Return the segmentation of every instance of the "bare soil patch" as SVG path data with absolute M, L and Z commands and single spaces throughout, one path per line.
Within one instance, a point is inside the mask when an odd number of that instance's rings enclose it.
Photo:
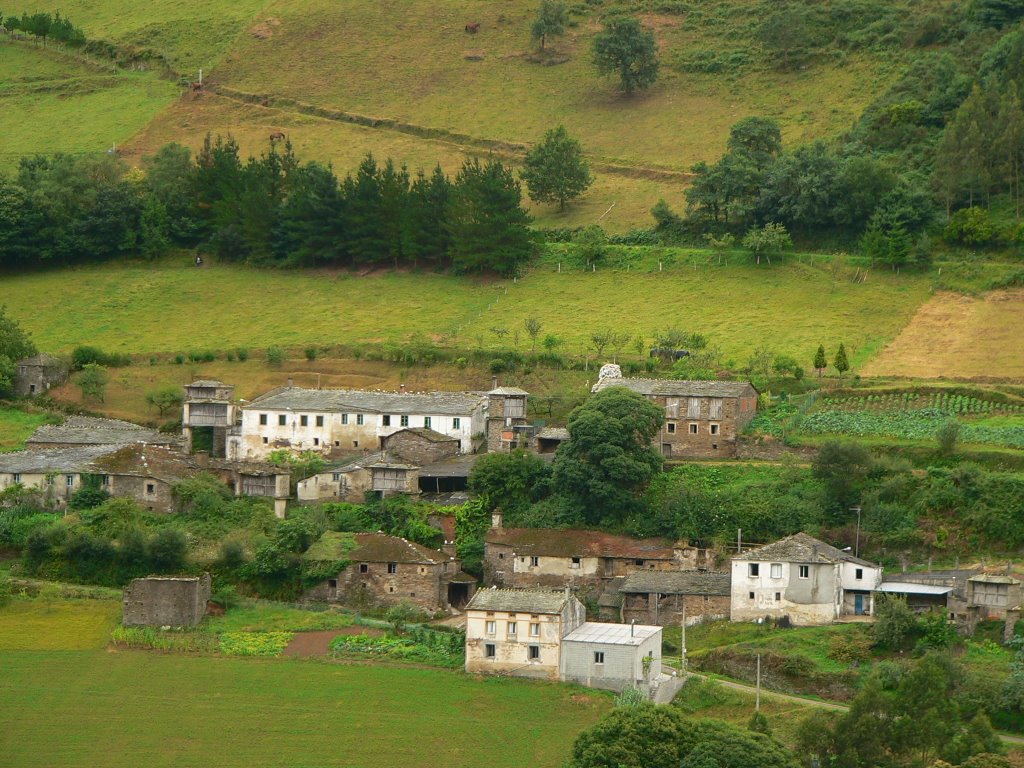
M 919 309 L 910 322 L 890 344 L 860 371 L 864 375 L 903 376 L 918 378 L 948 378 L 999 381 L 1024 379 L 1024 353 L 1019 335 L 1024 327 L 1024 289 L 991 292 L 979 298 L 939 292 Z
M 337 636 L 367 635 L 373 637 L 381 636 L 385 633 L 381 629 L 359 626 L 353 626 L 335 630 L 315 631 L 296 633 L 290 643 L 283 651 L 283 656 L 301 658 L 324 656 L 328 654 L 330 642 Z

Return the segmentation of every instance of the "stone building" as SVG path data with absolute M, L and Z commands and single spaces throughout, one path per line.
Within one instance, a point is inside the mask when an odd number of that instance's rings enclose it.
M 191 627 L 199 624 L 205 614 L 211 594 L 211 579 L 208 573 L 198 577 L 154 576 L 134 579 L 124 591 L 123 602 L 123 622 L 124 626 Z
M 380 533 L 349 533 L 327 532 L 303 555 L 304 560 L 321 563 L 340 562 L 346 565 L 334 576 L 306 592 L 307 599 L 358 606 L 391 605 L 407 601 L 428 612 L 435 612 L 465 605 L 475 591 L 476 579 L 462 571 L 452 546 L 448 551 L 434 550 L 404 539 Z
M 966 597 L 968 617 L 977 620 L 1006 619 L 1009 613 L 1020 613 L 1022 598 L 1022 581 L 1011 574 L 983 573 L 970 577 L 967 581 Z
M 460 451 L 460 442 L 457 438 L 442 434 L 432 429 L 421 428 L 405 428 L 381 438 L 381 448 L 389 457 L 419 466 L 428 465 L 458 455 Z
M 182 409 L 182 432 L 185 443 L 185 450 L 190 453 L 202 446 L 213 457 L 226 458 L 227 433 L 236 423 L 236 407 L 234 403 L 234 387 L 218 380 L 196 380 L 184 387 L 184 395 Z
M 344 501 L 352 503 L 363 503 L 365 496 L 372 488 L 372 473 L 369 467 L 383 460 L 385 453 L 375 452 L 330 464 L 318 473 L 298 482 L 297 487 L 297 496 L 300 501 Z
M 35 396 L 46 394 L 51 387 L 60 385 L 66 380 L 69 370 L 68 366 L 62 359 L 43 353 L 32 357 L 17 360 L 14 381 L 14 395 L 19 396 Z
M 496 378 L 493 389 L 487 393 L 488 406 L 486 426 L 487 430 L 486 439 L 488 452 L 508 452 L 520 448 L 529 448 L 532 430 L 527 419 L 527 403 L 528 393 L 520 388 L 512 387 L 497 387 Z
M 501 513 L 492 515 L 492 527 L 484 536 L 484 583 L 504 587 L 565 587 L 600 591 L 607 581 L 639 571 L 676 571 L 707 567 L 709 558 L 708 551 L 658 538 L 641 539 L 589 530 L 518 528 L 503 528 Z
M 466 671 L 470 673 L 501 674 L 555 680 L 560 679 L 562 642 L 565 636 L 585 623 L 585 607 L 568 590 L 552 591 L 490 588 L 479 590 L 466 606 Z
M 272 450 L 312 451 L 329 455 L 381 450 L 383 438 L 406 428 L 429 429 L 459 441 L 459 451 L 466 453 L 472 452 L 485 440 L 488 397 L 481 393 L 463 392 L 399 393 L 356 390 L 320 390 L 288 386 L 276 388 L 241 407 L 241 424 L 228 431 L 228 458 L 264 459 Z
M 164 433 L 126 421 L 85 416 L 69 416 L 60 424 L 45 424 L 38 427 L 26 441 L 26 447 L 31 450 L 93 446 L 125 445 L 135 443 L 144 443 L 148 445 L 176 446 L 180 445 L 180 436 Z
M 871 615 L 873 611 L 873 594 L 881 580 L 882 567 L 829 545 L 801 532 L 773 543 L 744 552 L 732 559 L 730 616 L 733 621 L 788 617 L 796 625 L 830 624 L 843 615 Z
M 65 506 L 72 494 L 82 488 L 89 475 L 94 472 L 93 461 L 118 449 L 118 447 L 102 445 L 0 453 L 0 490 L 15 484 L 39 491 L 47 502 L 59 507 Z
M 661 626 L 678 626 L 685 619 L 688 625 L 704 620 L 729 618 L 731 594 L 730 586 L 731 578 L 730 573 L 691 570 L 674 572 L 655 571 L 634 573 L 627 577 L 618 590 L 622 597 L 619 620 Z
M 613 376 L 601 378 L 591 389 L 595 393 L 612 386 L 622 386 L 642 395 L 665 410 L 665 421 L 653 444 L 667 458 L 714 458 L 735 456 L 737 448 L 737 437 L 756 415 L 758 392 L 749 382 L 712 381 L 693 381 L 661 379 L 624 378 Z

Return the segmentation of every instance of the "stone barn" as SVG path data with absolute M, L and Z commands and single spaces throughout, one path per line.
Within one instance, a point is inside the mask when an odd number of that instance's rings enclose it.
M 622 597 L 621 620 L 625 622 L 633 621 L 658 626 L 678 626 L 685 617 L 688 624 L 707 619 L 719 619 L 728 618 L 730 613 L 730 573 L 691 570 L 675 572 L 636 572 L 627 577 L 619 588 Z
M 211 579 L 208 573 L 198 577 L 156 576 L 134 579 L 125 590 L 123 598 L 123 622 L 124 626 L 189 627 L 197 625 L 205 614 L 211 594 Z
M 35 396 L 46 394 L 51 387 L 60 385 L 67 378 L 69 369 L 66 363 L 59 358 L 44 353 L 17 361 L 14 385 L 14 393 L 18 396 Z

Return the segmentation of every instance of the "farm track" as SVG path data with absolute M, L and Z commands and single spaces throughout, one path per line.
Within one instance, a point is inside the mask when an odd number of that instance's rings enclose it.
M 405 134 L 455 147 L 463 151 L 484 150 L 511 160 L 521 161 L 530 148 L 529 144 L 476 137 L 443 129 L 417 125 L 389 118 L 374 117 L 346 111 L 324 107 L 290 98 L 271 94 L 255 94 L 215 84 L 206 84 L 204 91 L 235 102 L 267 109 L 315 117 L 327 120 Z M 635 166 L 591 155 L 586 157 L 593 169 L 607 173 L 638 179 L 678 182 L 687 182 L 693 178 L 693 173 L 662 167 Z

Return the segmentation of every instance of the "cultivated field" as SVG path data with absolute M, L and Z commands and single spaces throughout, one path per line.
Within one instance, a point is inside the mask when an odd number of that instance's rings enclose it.
M 1024 290 L 995 291 L 979 298 L 947 293 L 937 294 L 921 307 L 899 335 L 861 370 L 866 375 L 902 376 L 916 378 L 935 378 L 952 376 L 983 380 L 989 378 L 1009 378 L 1024 379 L 1024 354 L 1022 350 L 1021 331 L 1024 327 Z
M 281 659 L 255 660 L 126 651 L 78 650 L 103 645 L 69 636 L 64 607 L 57 607 L 47 622 L 45 601 L 30 601 L 31 622 L 19 599 L 0 612 L 0 712 L 17 717 L 0 715 L 0 752 L 4 766 L 267 766 L 402 766 L 432 768 L 442 761 L 455 768 L 481 765 L 553 768 L 562 764 L 577 733 L 594 723 L 611 705 L 610 697 L 560 685 L 467 677 L 460 672 L 379 665 L 345 665 Z M 108 631 L 116 619 L 117 602 L 92 600 L 69 603 L 89 613 Z M 26 642 L 39 650 L 24 650 Z

